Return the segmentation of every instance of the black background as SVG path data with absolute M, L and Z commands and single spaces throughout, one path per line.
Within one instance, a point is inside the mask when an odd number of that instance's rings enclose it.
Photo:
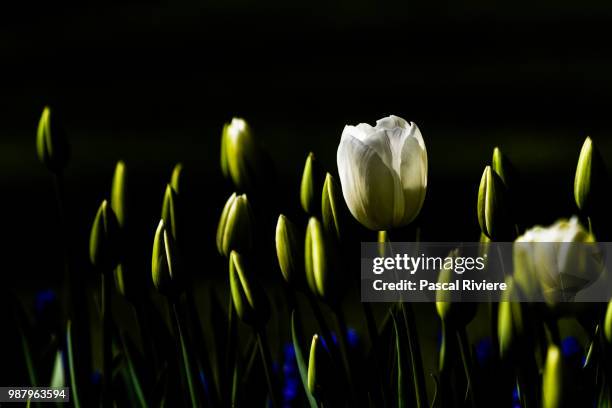
M 221 177 L 218 162 L 221 127 L 236 114 L 245 117 L 273 158 L 280 177 L 276 194 L 266 199 L 280 210 L 299 218 L 299 182 L 304 159 L 311 149 L 331 173 L 336 173 L 335 154 L 343 126 L 395 114 L 419 124 L 429 152 L 429 189 L 419 221 L 424 241 L 478 240 L 479 232 L 475 209 L 478 183 L 495 145 L 500 145 L 524 175 L 519 202 L 528 209 L 522 225 L 545 224 L 577 212 L 573 199 L 573 174 L 583 138 L 591 134 L 608 162 L 612 163 L 609 117 L 612 88 L 612 58 L 610 51 L 612 8 L 609 2 L 511 2 L 505 5 L 482 1 L 430 2 L 415 4 L 408 2 L 316 1 L 256 3 L 237 1 L 185 2 L 22 2 L 0 5 L 0 153 L 2 272 L 12 284 L 38 290 L 59 281 L 62 264 L 52 177 L 36 159 L 34 142 L 37 121 L 45 103 L 61 113 L 74 153 L 66 174 L 72 246 L 80 268 L 88 274 L 87 249 L 90 224 L 101 200 L 107 197 L 115 161 L 124 158 L 130 173 L 130 217 L 142 265 L 146 270 L 154 230 L 158 221 L 163 190 L 175 162 L 182 161 L 189 177 L 188 208 L 191 251 L 201 256 L 204 273 L 225 277 L 225 264 L 215 253 L 214 232 L 221 209 L 232 188 Z M 266 229 L 261 239 L 273 240 Z M 396 239 L 413 240 L 409 233 Z

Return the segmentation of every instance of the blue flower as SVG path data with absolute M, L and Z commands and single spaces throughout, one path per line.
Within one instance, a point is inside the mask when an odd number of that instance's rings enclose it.
M 283 378 L 282 407 L 290 407 L 295 404 L 298 392 L 300 382 L 295 351 L 292 343 L 286 343 L 283 348 L 283 361 L 282 370 Z

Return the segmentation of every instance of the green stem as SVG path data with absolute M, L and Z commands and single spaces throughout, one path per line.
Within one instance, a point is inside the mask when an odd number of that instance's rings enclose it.
M 272 375 L 272 361 L 269 344 L 265 333 L 265 329 L 261 328 L 257 332 L 258 343 L 263 363 L 266 380 L 269 391 L 271 403 L 273 408 L 280 408 L 277 400 L 276 391 Z
M 428 407 L 426 387 L 425 384 L 423 367 L 420 348 L 412 306 L 410 303 L 401 303 L 400 306 L 403 314 L 408 336 L 410 353 L 413 371 L 413 376 L 415 392 L 416 404 L 417 408 L 423 408 Z
M 197 407 L 199 406 L 196 388 L 193 377 L 193 369 L 191 365 L 190 356 L 192 355 L 186 331 L 185 330 L 185 326 L 182 321 L 182 317 L 180 312 L 178 309 L 178 301 L 172 302 L 172 307 L 176 321 L 176 329 L 178 330 L 178 334 L 180 345 L 185 377 L 188 386 L 190 402 L 192 407 Z
M 471 356 L 467 335 L 465 327 L 457 328 L 457 337 L 459 345 L 459 349 L 467 382 L 467 390 L 470 395 L 471 399 L 472 406 L 476 406 L 474 386 L 472 375 L 473 371 Z
M 350 392 L 353 397 L 355 394 L 355 390 L 354 383 L 352 375 L 352 371 L 348 354 L 348 342 L 346 336 L 347 330 L 347 326 L 343 314 L 341 310 L 335 310 L 334 313 L 336 320 L 338 328 L 338 338 L 342 360 L 347 379 Z
M 321 330 L 321 334 L 326 343 L 329 347 L 333 347 L 333 344 L 331 331 L 325 319 L 321 309 L 319 305 L 313 295 L 309 293 L 307 297 L 312 310 L 316 319 Z
M 112 280 L 110 275 L 112 272 L 106 271 L 109 275 L 102 273 L 102 308 L 103 330 L 103 404 L 104 408 L 112 406 L 112 362 L 113 358 L 112 353 L 112 323 L 111 300 Z
M 225 378 L 232 378 L 237 362 L 238 357 L 236 352 L 237 336 L 237 317 L 234 309 L 232 297 L 230 292 L 229 296 L 228 313 L 227 342 L 226 355 L 224 356 L 225 360 L 225 371 L 226 375 Z M 228 393 L 227 397 L 227 401 L 231 401 L 232 397 L 232 385 L 226 388 Z
M 218 404 L 215 397 L 218 390 L 212 382 L 214 382 L 214 377 L 212 373 L 212 368 L 206 348 L 202 330 L 202 327 L 194 298 L 191 290 L 187 290 L 186 295 L 187 305 L 193 326 L 193 339 L 196 344 L 195 351 L 198 357 L 197 361 L 199 368 L 204 374 L 204 395 L 210 406 L 216 407 Z

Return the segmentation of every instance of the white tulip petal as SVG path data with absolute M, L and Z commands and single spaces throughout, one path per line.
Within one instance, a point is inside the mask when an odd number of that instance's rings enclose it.
M 424 201 L 427 184 L 427 176 L 428 168 L 426 151 L 422 148 L 417 139 L 413 137 L 409 137 L 405 139 L 404 144 L 401 150 L 400 176 L 403 200 L 404 202 L 404 211 L 401 220 L 395 220 L 401 225 L 405 225 L 412 221 L 419 213 Z
M 354 137 L 344 134 L 337 152 L 338 167 L 344 198 L 353 216 L 361 223 L 368 228 L 375 230 L 386 228 L 392 222 L 393 214 L 393 201 L 394 185 L 393 173 L 384 163 L 376 151 Z

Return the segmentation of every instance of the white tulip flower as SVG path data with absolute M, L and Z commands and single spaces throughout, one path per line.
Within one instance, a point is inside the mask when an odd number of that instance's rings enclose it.
M 603 267 L 601 260 L 601 254 L 593 235 L 586 230 L 579 222 L 577 217 L 573 217 L 569 220 L 563 218 L 549 227 L 536 226 L 527 231 L 515 241 L 513 246 L 514 258 L 515 279 L 527 297 L 532 299 L 540 293 L 548 303 L 572 300 L 578 292 L 593 283 L 601 274 Z
M 419 213 L 424 200 L 427 186 L 427 152 L 421 133 L 416 124 L 393 115 L 376 121 L 376 127 L 363 123 L 353 126 L 345 126 L 337 153 L 337 164 L 344 198 L 353 216 L 362 224 L 372 230 L 385 230 L 406 225 L 413 221 Z

